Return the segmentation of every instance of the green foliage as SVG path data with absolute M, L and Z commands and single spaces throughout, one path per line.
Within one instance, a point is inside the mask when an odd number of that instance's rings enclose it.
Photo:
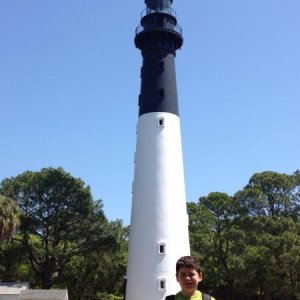
M 98 292 L 97 297 L 96 299 L 94 298 L 92 299 L 97 300 L 98 299 L 101 300 L 122 300 L 124 299 L 123 296 L 116 296 L 111 294 L 105 293 L 99 293 Z
M 29 277 L 32 281 L 31 286 L 35 288 L 70 287 L 70 291 L 77 290 L 73 287 L 78 284 L 81 288 L 80 292 L 84 295 L 89 293 L 94 295 L 101 290 L 101 281 L 103 277 L 99 272 L 103 270 L 108 270 L 108 265 L 113 261 L 112 257 L 118 252 L 118 260 L 114 261 L 115 265 L 120 267 L 115 273 L 114 283 L 116 287 L 120 276 L 120 269 L 123 273 L 125 260 L 121 255 L 124 251 L 119 253 L 120 244 L 124 242 L 123 228 L 120 222 L 111 223 L 106 219 L 102 209 L 102 201 L 93 201 L 89 187 L 84 184 L 82 180 L 73 177 L 62 169 L 45 168 L 38 172 L 25 172 L 16 177 L 3 180 L 0 187 L 0 193 L 17 201 L 22 211 L 20 228 L 18 236 L 14 239 L 14 243 L 19 246 L 20 251 L 17 255 L 22 261 L 26 261 L 25 265 L 20 263 L 1 264 L 3 274 L 15 274 L 16 278 L 20 278 L 22 271 L 30 270 L 33 275 Z M 78 295 L 74 294 L 71 299 L 93 299 L 94 296 L 82 298 Z
M 0 243 L 6 240 L 10 240 L 17 229 L 19 225 L 19 212 L 17 204 L 12 200 L 0 194 Z
M 107 229 L 116 239 L 116 243 L 110 245 L 111 247 L 104 252 L 99 252 L 98 249 L 89 253 L 89 255 L 79 256 L 75 256 L 70 263 L 64 274 L 64 278 L 62 278 L 62 283 L 67 282 L 69 289 L 69 295 L 71 299 L 80 299 L 93 300 L 98 292 L 116 294 L 122 295 L 123 285 L 123 280 L 127 263 L 127 229 L 122 227 L 122 223 L 119 221 L 109 223 Z
M 6 243 L 5 243 L 0 246 L 0 281 L 8 282 L 13 281 L 27 281 L 31 283 L 34 282 L 34 278 L 32 275 L 31 267 L 23 248 L 22 244 L 17 241 L 18 236 Z
M 199 256 L 201 260 L 204 279 L 201 288 L 214 293 L 221 299 L 298 299 L 300 287 L 300 246 L 299 189 L 300 185 L 299 170 L 292 175 L 280 174 L 272 172 L 257 173 L 252 176 L 247 186 L 232 197 L 222 193 L 212 193 L 205 197 L 201 197 L 198 204 L 188 203 L 188 211 L 190 215 L 190 226 L 191 246 L 193 254 Z
M 47 168 L 37 172 L 26 172 L 16 177 L 3 180 L 0 186 L 1 200 L 19 204 L 21 214 L 19 231 L 10 240 L 0 245 L 0 281 L 29 280 L 30 287 L 55 288 L 68 288 L 70 300 L 122 300 L 124 278 L 127 262 L 127 242 L 129 228 L 124 227 L 120 220 L 109 222 L 104 215 L 102 202 L 93 200 L 89 189 L 82 180 L 73 177 L 62 169 Z M 247 185 L 233 196 L 218 192 L 211 193 L 199 199 L 199 203 L 188 203 L 188 212 L 190 220 L 190 238 L 192 254 L 200 257 L 204 279 L 199 288 L 216 295 L 219 300 L 254 299 L 291 300 L 300 299 L 300 171 L 291 175 L 268 172 L 254 174 Z M 15 230 L 10 227 L 10 234 Z M 1 203 L 0 210 L 5 206 Z
M 264 216 L 253 219 L 251 229 L 245 228 L 248 234 L 246 241 L 245 258 L 246 256 L 247 273 L 253 274 L 251 285 L 261 290 L 266 294 L 288 297 L 296 293 L 298 283 L 298 275 L 300 268 L 299 262 L 300 252 L 300 239 L 296 229 L 296 225 L 291 217 L 273 217 Z
M 299 185 L 295 179 L 295 175 L 289 176 L 291 175 L 281 174 L 268 171 L 266 172 L 254 174 L 250 179 L 249 183 L 243 190 L 238 192 L 235 196 L 238 200 L 245 211 L 252 216 L 259 216 L 263 215 L 268 216 L 291 216 L 298 217 L 300 201 L 298 190 L 299 192 Z

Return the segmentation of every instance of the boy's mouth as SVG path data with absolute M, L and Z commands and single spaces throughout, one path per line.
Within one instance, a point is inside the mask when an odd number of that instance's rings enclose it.
M 187 282 L 183 284 L 185 285 L 183 286 L 187 286 L 188 287 L 193 285 L 192 282 Z

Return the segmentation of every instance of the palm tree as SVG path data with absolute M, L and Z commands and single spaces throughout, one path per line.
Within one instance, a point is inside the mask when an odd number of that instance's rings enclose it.
M 0 195 L 0 243 L 11 238 L 16 231 L 19 225 L 19 211 L 18 207 L 15 202 L 11 199 Z

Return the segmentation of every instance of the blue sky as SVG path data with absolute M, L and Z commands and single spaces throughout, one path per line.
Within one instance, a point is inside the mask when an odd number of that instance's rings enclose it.
M 141 11 L 144 7 L 144 0 L 88 0 L 0 0 L 0 180 L 17 175 L 27 170 L 37 171 L 44 167 L 62 167 L 76 177 L 80 177 L 91 188 L 94 198 L 103 200 L 105 214 L 109 220 L 123 219 L 125 225 L 129 224 L 131 203 L 131 185 L 133 178 L 133 157 L 136 142 L 135 129 L 137 121 L 137 102 L 140 85 L 139 71 L 142 63 L 141 56 L 133 43 L 135 27 L 139 24 Z M 177 52 L 176 61 L 186 185 L 187 201 L 198 201 L 199 197 L 215 191 L 225 192 L 231 195 L 243 188 L 254 173 L 268 170 L 291 174 L 300 167 L 300 0 L 225 0 L 174 0 L 173 8 L 177 11 L 178 21 L 183 28 L 184 44 L 181 51 Z

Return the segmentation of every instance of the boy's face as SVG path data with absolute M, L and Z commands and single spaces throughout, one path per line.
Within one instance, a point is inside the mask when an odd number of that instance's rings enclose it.
M 176 278 L 181 287 L 181 291 L 183 295 L 190 296 L 194 294 L 197 289 L 198 284 L 202 279 L 202 274 L 201 272 L 197 272 L 194 268 L 190 268 L 182 267 L 182 269 L 181 267 L 176 275 Z

